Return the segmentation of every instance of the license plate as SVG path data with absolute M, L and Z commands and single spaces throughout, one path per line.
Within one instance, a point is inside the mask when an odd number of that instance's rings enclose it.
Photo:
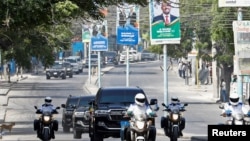
M 57 72 L 54 72 L 54 75 L 57 75 Z
M 111 115 L 121 115 L 121 111 L 111 111 Z

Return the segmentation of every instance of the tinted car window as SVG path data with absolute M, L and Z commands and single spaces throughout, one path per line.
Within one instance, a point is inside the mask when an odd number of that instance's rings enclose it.
M 54 69 L 58 69 L 63 68 L 63 65 L 61 64 L 55 64 L 51 67 Z
M 66 106 L 66 108 L 72 106 L 72 105 L 76 105 L 76 104 L 78 100 L 77 98 L 70 98 L 72 99 L 68 99 Z
M 93 97 L 87 97 L 89 98 L 84 97 L 86 98 L 81 98 L 78 104 L 78 107 L 82 107 L 89 106 L 89 101 L 93 99 Z
M 130 102 L 132 103 L 134 102 L 134 98 L 137 93 L 142 93 L 141 91 L 129 90 L 128 90 L 121 92 L 121 90 L 111 90 L 107 91 L 103 91 L 102 94 L 106 96 L 101 96 L 101 98 L 99 102 L 101 103 L 105 103 L 109 102 L 110 104 L 110 101 L 114 101 L 114 103 L 126 102 Z

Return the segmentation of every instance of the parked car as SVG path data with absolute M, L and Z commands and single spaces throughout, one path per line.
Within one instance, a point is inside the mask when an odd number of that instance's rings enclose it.
M 77 105 L 77 103 L 80 97 L 78 96 L 70 96 L 72 95 L 68 96 L 68 97 L 65 104 L 61 104 L 62 109 L 63 107 L 62 118 L 62 122 L 63 132 L 69 132 L 70 130 L 71 127 L 72 129 L 73 125 L 72 119 L 73 113 L 73 112 L 75 108 Z
M 84 133 L 89 133 L 89 123 L 90 113 L 89 111 L 90 107 L 89 102 L 95 98 L 95 95 L 87 95 L 85 96 L 81 96 L 78 101 L 76 105 L 75 110 L 74 110 L 72 119 L 73 121 L 73 135 L 75 139 L 80 139 L 83 132 Z
M 148 60 L 153 61 L 157 59 L 157 55 L 156 54 L 151 52 L 148 50 L 143 50 L 141 53 L 141 61 L 145 61 Z
M 60 63 L 54 62 L 54 64 L 48 68 L 46 70 L 46 79 L 50 79 L 52 77 L 57 78 L 66 79 L 66 74 L 67 76 L 66 72 L 66 68 L 62 62 Z
M 118 65 L 119 60 L 119 56 L 118 56 L 117 52 L 113 51 L 105 51 L 103 54 L 103 55 L 105 59 L 105 63 L 106 65 L 111 64 Z
M 121 64 L 127 62 L 127 58 L 126 60 L 127 56 L 126 58 L 127 54 L 127 53 L 128 52 L 124 51 L 120 54 L 120 59 L 119 60 Z M 129 62 L 134 62 L 134 56 L 132 52 L 129 52 Z
M 139 87 L 135 87 L 117 86 L 115 87 L 103 87 L 99 88 L 94 101 L 90 102 L 90 105 L 93 105 L 93 114 L 94 115 L 90 116 L 89 135 L 91 141 L 103 141 L 104 138 L 108 138 L 111 137 L 116 138 L 120 138 L 121 128 L 121 121 L 127 121 L 130 119 L 124 118 L 124 114 L 129 106 L 129 105 L 134 103 L 134 98 L 137 93 L 141 93 L 146 95 L 143 90 Z M 146 104 L 150 105 L 152 103 L 157 104 L 157 99 L 151 99 L 150 103 L 146 100 Z M 153 126 L 155 123 L 155 121 L 153 121 Z M 155 107 L 159 107 L 156 104 Z M 156 110 L 153 108 L 152 106 L 152 110 Z

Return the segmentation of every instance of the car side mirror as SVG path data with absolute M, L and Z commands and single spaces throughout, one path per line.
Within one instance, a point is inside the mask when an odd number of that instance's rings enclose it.
M 56 109 L 60 109 L 60 107 L 56 107 Z
M 65 104 L 61 104 L 61 107 L 64 108 L 67 106 Z

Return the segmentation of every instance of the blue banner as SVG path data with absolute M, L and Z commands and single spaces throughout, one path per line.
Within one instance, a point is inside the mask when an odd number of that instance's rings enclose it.
M 134 26 L 129 25 L 125 27 L 123 27 L 119 26 L 117 29 L 117 42 L 118 44 L 131 45 L 137 45 L 138 43 L 138 29 L 133 27 Z
M 137 5 L 132 5 L 124 3 L 123 5 L 119 5 L 117 8 L 117 25 L 117 44 L 126 45 L 137 45 L 139 41 L 139 6 Z
M 107 38 L 101 35 L 96 35 L 98 36 L 92 36 L 91 41 L 91 51 L 107 51 L 108 49 L 108 42 Z

